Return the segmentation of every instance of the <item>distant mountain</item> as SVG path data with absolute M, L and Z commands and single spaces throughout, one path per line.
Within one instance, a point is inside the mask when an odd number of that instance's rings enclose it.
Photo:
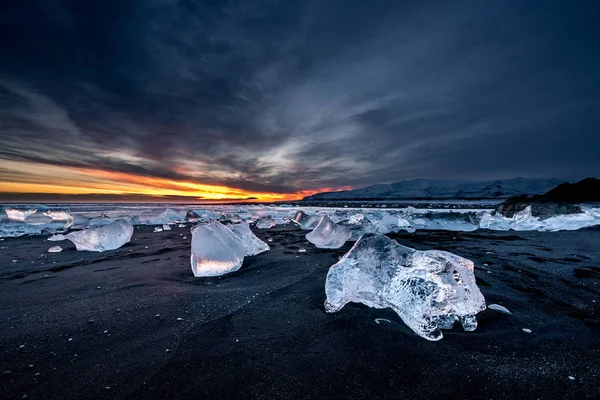
M 579 203 L 600 203 L 600 179 L 592 178 L 586 178 L 576 183 L 563 183 L 552 189 L 546 193 L 541 195 L 521 195 L 509 198 L 499 205 L 496 211 L 506 217 L 513 217 L 516 213 L 525 209 L 526 207 L 531 206 L 531 212 L 533 216 L 544 217 L 559 215 L 582 213 Z
M 503 199 L 525 194 L 542 194 L 565 182 L 554 179 L 536 179 L 515 178 L 515 179 L 487 181 L 454 181 L 417 179 L 397 182 L 389 184 L 378 184 L 359 189 L 345 191 L 320 193 L 304 198 L 303 200 L 319 201 L 328 200 L 395 200 L 418 199 Z

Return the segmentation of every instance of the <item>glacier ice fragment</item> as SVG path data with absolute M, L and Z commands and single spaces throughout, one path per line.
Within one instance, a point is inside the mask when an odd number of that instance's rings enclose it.
M 448 252 L 435 250 L 421 251 L 406 247 L 383 235 L 375 234 L 366 234 L 359 239 L 348 253 L 330 268 L 326 279 L 325 290 L 326 294 L 325 309 L 329 313 L 338 311 L 349 302 L 358 302 L 374 308 L 391 308 L 418 335 L 429 340 L 440 340 L 443 336 L 440 329 L 450 329 L 458 320 L 466 331 L 476 330 L 477 323 L 475 315 L 485 309 L 485 300 L 475 282 L 474 266 L 471 261 Z
M 502 313 L 509 315 L 513 313 L 508 310 L 508 309 L 500 305 L 496 304 L 491 304 L 487 306 L 487 308 Z
M 266 216 L 268 217 L 263 217 L 258 220 L 256 224 L 256 227 L 260 229 L 266 229 L 271 228 L 276 225 L 276 221 L 270 216 Z
M 242 241 L 227 227 L 217 221 L 214 221 L 209 223 L 196 225 L 191 230 L 192 235 L 191 248 L 191 266 L 194 276 L 199 277 L 206 277 L 217 276 L 236 271 L 241 267 L 244 259 L 245 251 Z
M 50 253 L 57 253 L 62 251 L 63 249 L 59 246 L 54 246 L 48 249 L 49 254 Z
M 317 226 L 320 221 L 320 216 L 316 215 L 309 215 L 301 211 L 297 211 L 295 215 L 292 220 L 297 225 L 304 230 L 312 230 Z
M 252 232 L 248 223 L 247 222 L 243 222 L 238 224 L 228 225 L 227 227 L 239 238 L 243 245 L 245 253 L 245 256 L 251 256 L 259 254 L 266 251 L 270 250 L 270 248 L 266 243 L 261 240 Z
M 10 220 L 20 222 L 24 222 L 27 217 L 33 214 L 38 210 L 35 209 L 6 209 L 5 212 Z
M 319 248 L 327 248 L 336 249 L 342 247 L 346 241 L 350 239 L 352 235 L 351 230 L 345 226 L 336 224 L 330 219 L 328 215 L 324 215 L 315 229 L 305 236 L 307 240 Z
M 80 231 L 71 232 L 63 237 L 74 243 L 78 251 L 93 251 L 102 252 L 108 250 L 113 250 L 119 248 L 130 241 L 134 229 L 132 225 L 124 220 L 117 220 L 110 224 L 98 227 L 93 227 Z

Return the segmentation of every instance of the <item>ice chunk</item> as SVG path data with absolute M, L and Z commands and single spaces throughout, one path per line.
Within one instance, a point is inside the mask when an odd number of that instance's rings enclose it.
M 374 308 L 391 308 L 418 335 L 429 340 L 440 340 L 443 336 L 440 329 L 450 329 L 457 319 L 466 331 L 473 331 L 477 325 L 475 315 L 485 309 L 485 300 L 475 282 L 473 262 L 448 252 L 432 250 L 426 251 L 418 251 L 401 245 L 386 236 L 375 234 L 366 234 L 359 239 L 349 252 L 344 255 L 340 261 L 332 266 L 328 273 L 325 286 L 326 295 L 325 310 L 330 313 L 338 311 L 349 302 L 358 302 Z
M 358 240 L 363 234 L 370 233 L 374 233 L 377 231 L 375 226 L 372 223 L 372 222 L 363 216 L 363 219 L 351 217 L 351 218 L 347 220 L 339 222 L 338 224 L 349 228 L 351 232 L 351 236 L 349 240 L 354 241 Z
M 217 276 L 236 271 L 240 268 L 244 260 L 245 250 L 242 241 L 229 229 L 218 221 L 214 221 L 209 223 L 196 225 L 191 230 L 192 235 L 191 248 L 191 266 L 194 276 L 199 277 L 204 277 Z
M 241 241 L 243 245 L 245 252 L 245 256 L 252 256 L 270 250 L 270 248 L 266 243 L 261 240 L 252 232 L 248 223 L 246 221 L 241 223 L 227 226 Z
M 194 210 L 190 210 L 199 217 L 197 220 L 202 221 L 207 221 L 217 219 L 219 218 L 219 215 L 213 211 L 200 209 L 196 209 Z
M 24 222 L 27 217 L 33 214 L 38 210 L 35 209 L 6 209 L 5 212 L 10 220 L 20 222 Z
M 532 215 L 531 206 L 527 206 L 524 210 L 516 213 L 512 218 L 505 217 L 499 213 L 492 214 L 487 212 L 482 215 L 479 223 L 479 227 L 484 229 L 503 230 L 507 230 L 511 229 L 519 231 L 547 231 L 576 230 L 581 228 L 600 224 L 600 220 L 596 213 L 597 209 L 584 207 L 581 213 L 560 215 L 543 218 Z
M 114 222 L 111 218 L 106 215 L 101 215 L 101 216 L 90 219 L 88 223 L 88 227 L 98 227 L 108 225 Z
M 44 212 L 44 215 L 49 216 L 54 221 L 59 222 L 64 224 L 64 228 L 67 229 L 72 225 L 74 221 L 73 217 L 68 211 L 60 210 L 49 210 Z
M 126 221 L 133 225 L 139 225 L 140 223 L 140 219 L 138 215 L 126 218 Z
M 377 233 L 384 234 L 394 232 L 398 232 L 403 229 L 410 230 L 411 226 L 409 221 L 395 214 L 391 214 L 385 213 L 381 219 L 376 224 Z
M 256 227 L 260 229 L 266 229 L 271 228 L 276 225 L 276 224 L 275 220 L 270 216 L 266 216 L 268 217 L 263 217 L 258 220 L 256 224 Z
M 163 228 L 161 227 L 157 227 L 159 226 L 155 227 L 154 226 L 153 232 L 157 233 L 159 232 L 163 232 Z
M 486 307 L 492 310 L 497 311 L 501 313 L 507 314 L 509 315 L 513 313 L 503 306 L 496 304 L 491 304 Z
M 346 241 L 350 239 L 352 235 L 351 230 L 345 226 L 336 224 L 330 219 L 328 215 L 324 215 L 315 229 L 306 235 L 305 238 L 319 248 L 331 248 L 336 249 L 342 247 Z
M 51 236 L 46 240 L 51 241 L 62 241 L 68 239 L 62 234 L 55 234 Z
M 54 246 L 48 249 L 49 254 L 50 253 L 57 253 L 62 251 L 63 249 L 59 246 Z
M 30 225 L 42 225 L 51 223 L 53 221 L 52 217 L 51 217 L 47 215 L 35 213 L 30 215 L 26 218 L 25 218 L 24 222 Z
M 171 230 L 171 228 L 168 224 L 164 224 L 162 227 L 163 230 L 166 231 Z
M 129 223 L 123 220 L 118 220 L 110 224 L 99 227 L 94 227 L 80 231 L 72 232 L 63 236 L 67 239 L 74 243 L 78 251 L 93 251 L 102 252 L 108 250 L 113 250 L 118 248 L 129 242 L 133 233 L 133 226 Z
M 306 214 L 302 211 L 298 211 L 293 218 L 292 222 L 296 223 L 301 229 L 306 230 L 312 230 L 317 226 L 320 221 L 320 216 L 314 215 L 310 215 Z
M 161 225 L 179 222 L 183 221 L 184 217 L 173 210 L 169 208 L 155 217 L 149 218 L 146 222 L 146 224 L 151 225 Z
M 88 227 L 91 220 L 92 219 L 88 217 L 80 214 L 73 214 L 73 222 L 70 228 L 73 229 L 82 229 Z

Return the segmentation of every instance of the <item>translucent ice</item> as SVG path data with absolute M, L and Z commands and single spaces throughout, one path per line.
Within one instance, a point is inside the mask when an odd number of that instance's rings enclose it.
M 337 223 L 350 229 L 352 234 L 349 240 L 355 241 L 359 239 L 363 234 L 368 233 L 376 233 L 376 228 L 369 219 L 365 218 L 363 214 L 358 214 L 346 220 Z
M 55 234 L 51 236 L 46 240 L 51 241 L 62 241 L 68 239 L 62 234 Z
M 499 213 L 492 214 L 486 211 L 482 216 L 479 222 L 479 227 L 483 229 L 502 230 L 507 230 L 511 229 L 519 231 L 526 231 L 530 230 L 545 231 L 576 230 L 581 228 L 600 224 L 600 216 L 598 213 L 598 208 L 582 207 L 583 212 L 575 214 L 569 214 L 559 215 L 543 218 L 532 215 L 531 206 L 529 206 L 517 213 L 511 218 L 504 217 Z
M 118 248 L 129 242 L 133 233 L 133 226 L 129 223 L 123 220 L 119 220 L 100 227 L 94 227 L 80 231 L 72 232 L 63 236 L 67 239 L 74 243 L 78 251 L 93 251 L 102 252 L 108 250 L 113 250 Z
M 49 254 L 50 253 L 57 253 L 62 251 L 63 249 L 59 246 L 54 246 L 48 249 Z
M 314 244 L 317 248 L 332 248 L 336 249 L 342 247 L 346 241 L 350 239 L 352 235 L 351 230 L 345 226 L 336 224 L 330 219 L 328 215 L 324 215 L 314 230 L 307 234 L 306 235 L 307 240 Z
M 30 215 L 34 214 L 38 210 L 34 209 L 6 209 L 5 212 L 10 220 L 15 221 L 22 222 Z
M 53 221 L 52 217 L 51 217 L 47 215 L 36 213 L 34 213 L 25 218 L 24 222 L 30 225 L 42 225 L 51 223 Z
M 244 260 L 245 250 L 242 241 L 229 229 L 216 220 L 210 223 L 197 225 L 192 228 L 191 255 L 191 266 L 194 276 L 199 277 L 204 277 L 217 276 L 236 271 L 240 268 Z
M 256 227 L 260 229 L 266 229 L 271 228 L 276 225 L 276 221 L 270 216 L 266 216 L 268 217 L 263 217 L 258 220 L 256 224 Z
M 266 243 L 261 240 L 252 232 L 248 223 L 247 222 L 243 222 L 238 224 L 228 225 L 227 227 L 239 238 L 243 245 L 245 253 L 245 256 L 252 256 L 270 250 L 270 248 Z
M 303 230 L 312 230 L 317 226 L 320 221 L 321 216 L 315 215 L 309 215 L 301 211 L 297 211 L 295 215 L 292 220 L 295 223 Z
M 391 308 L 418 335 L 429 340 L 440 340 L 443 336 L 440 329 L 450 329 L 457 319 L 467 331 L 475 330 L 477 325 L 475 315 L 485 309 L 485 300 L 475 282 L 473 262 L 448 252 L 432 250 L 426 251 L 418 251 L 401 245 L 386 236 L 375 234 L 366 234 L 328 271 L 325 287 L 326 294 L 325 309 L 329 313 L 338 311 L 349 302 L 358 302 L 374 308 Z
M 173 223 L 180 222 L 184 220 L 184 216 L 180 215 L 175 211 L 171 209 L 167 209 L 155 217 L 147 219 L 146 224 L 151 225 L 160 225 Z

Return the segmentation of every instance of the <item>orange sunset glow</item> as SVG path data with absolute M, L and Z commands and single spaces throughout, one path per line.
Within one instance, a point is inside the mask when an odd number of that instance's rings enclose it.
M 31 164 L 11 161 L 3 163 L 3 167 L 10 170 L 19 177 L 19 181 L 0 180 L 0 192 L 9 193 L 41 193 L 61 195 L 136 195 L 146 196 L 150 199 L 158 200 L 162 197 L 177 197 L 186 198 L 190 201 L 241 201 L 248 200 L 265 202 L 295 200 L 320 192 L 335 190 L 343 190 L 348 188 L 320 188 L 312 190 L 303 190 L 292 193 L 254 192 L 232 187 L 180 180 L 176 180 L 89 168 L 78 168 L 39 164 Z

